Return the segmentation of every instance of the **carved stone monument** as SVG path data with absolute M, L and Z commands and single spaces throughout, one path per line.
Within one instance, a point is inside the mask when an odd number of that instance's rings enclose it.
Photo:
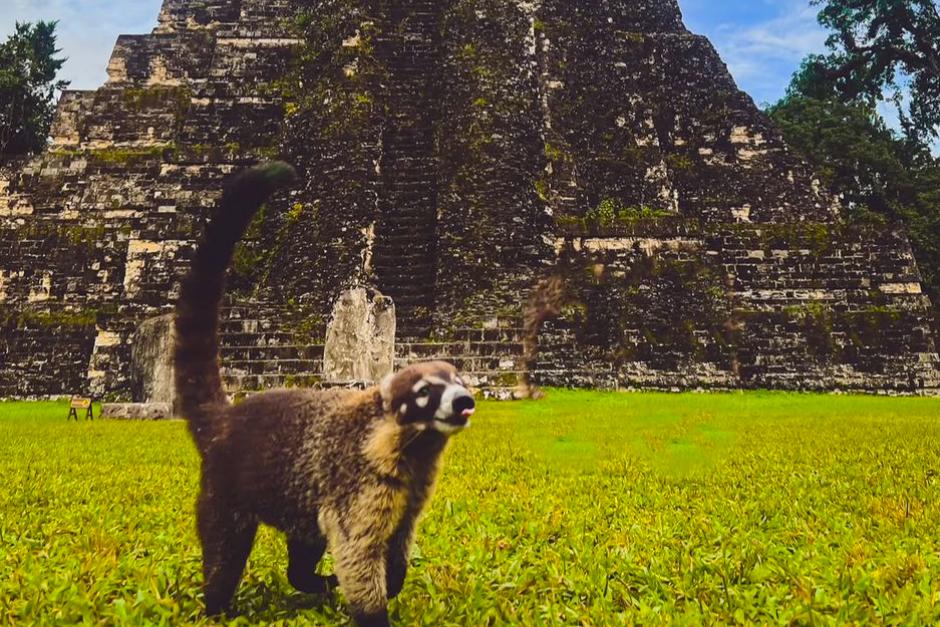
M 327 382 L 377 382 L 392 372 L 394 365 L 396 322 L 395 306 L 391 299 L 374 290 L 360 287 L 344 292 L 336 303 L 331 321 L 328 327 L 324 355 L 324 376 Z
M 122 419 L 151 420 L 171 418 L 174 414 L 176 396 L 175 390 L 173 354 L 175 338 L 174 319 L 172 313 L 147 320 L 141 324 L 132 339 L 131 365 L 131 381 L 134 403 L 111 403 L 103 405 L 102 414 L 103 418 Z
M 133 336 L 131 380 L 134 401 L 140 403 L 160 403 L 175 406 L 176 396 L 175 389 L 173 355 L 175 336 L 173 315 L 169 314 L 144 321 Z

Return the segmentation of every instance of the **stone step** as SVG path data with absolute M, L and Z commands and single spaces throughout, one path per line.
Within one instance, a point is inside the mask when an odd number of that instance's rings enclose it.
M 320 374 L 322 370 L 322 360 L 286 359 L 273 359 L 271 360 L 222 360 L 223 367 L 229 374 L 254 374 L 258 375 L 275 374 Z
M 403 261 L 399 263 L 394 263 L 398 260 L 385 258 L 381 266 L 376 264 L 376 271 L 380 278 L 382 285 L 389 289 L 395 289 L 399 287 L 416 287 L 426 293 L 436 280 L 437 274 L 436 266 L 430 260 L 412 261 Z
M 376 246 L 391 250 L 411 247 L 416 245 L 435 246 L 437 226 L 436 219 L 430 218 L 421 223 L 416 224 L 407 228 L 403 228 L 393 223 L 380 223 L 379 228 L 381 235 L 381 241 L 376 241 Z
M 424 357 L 404 358 L 396 359 L 395 368 L 402 368 L 412 363 L 427 361 L 445 361 L 451 363 L 462 372 L 471 374 L 476 373 L 494 373 L 517 372 L 522 368 L 522 358 L 502 357 L 473 357 L 442 354 Z
M 228 333 L 220 333 L 220 343 L 224 346 L 272 346 L 296 344 L 296 338 L 294 334 L 281 332 L 263 332 L 259 333 L 239 332 L 232 332 Z
M 395 209 L 399 208 L 399 203 L 403 200 L 410 200 L 414 202 L 432 202 L 436 182 L 433 178 L 421 176 L 406 180 L 392 180 L 384 182 L 384 189 L 386 196 L 382 198 L 381 204 Z
M 418 239 L 406 240 L 403 235 L 401 240 L 393 244 L 387 243 L 377 243 L 375 247 L 375 251 L 380 251 L 384 255 L 394 255 L 395 258 L 405 261 L 424 259 L 432 252 L 436 250 L 435 242 Z
M 228 391 L 246 392 L 297 387 L 309 387 L 313 388 L 321 386 L 323 382 L 322 374 L 316 373 L 266 374 L 250 374 L 228 373 L 223 368 L 223 384 Z
M 420 318 L 416 316 L 412 316 L 408 322 L 399 324 L 398 331 L 411 337 L 426 337 L 430 335 L 432 329 L 432 325 L 430 321 L 427 317 Z
M 398 320 L 399 328 L 407 325 L 409 321 L 409 312 L 402 313 L 402 310 L 411 307 L 421 307 L 431 305 L 433 300 L 433 289 L 431 285 L 423 286 L 407 286 L 388 284 L 383 286 L 384 291 L 394 300 L 399 310 L 398 315 Z
M 243 333 L 275 333 L 279 332 L 279 325 L 272 319 L 263 320 L 247 318 L 224 319 L 220 320 L 219 329 L 220 334 Z
M 324 352 L 324 345 L 288 345 L 266 346 L 223 346 L 220 351 L 222 359 L 230 361 L 243 360 L 277 360 L 281 359 L 322 360 Z
M 418 217 L 436 222 L 436 215 L 428 209 L 427 204 L 432 204 L 436 193 L 432 188 L 433 182 L 422 183 L 392 183 L 386 184 L 383 197 L 380 202 L 380 206 L 385 210 L 384 216 L 404 217 L 409 216 Z
M 436 342 L 398 342 L 395 349 L 398 355 L 418 357 L 423 358 L 444 356 L 448 355 L 473 357 L 488 356 L 521 356 L 524 350 L 522 342 L 503 341 L 498 340 L 485 342 L 473 341 L 434 343 Z

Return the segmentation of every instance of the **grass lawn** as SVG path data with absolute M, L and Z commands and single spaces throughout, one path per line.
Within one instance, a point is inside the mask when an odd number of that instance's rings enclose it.
M 854 622 L 925 624 L 940 622 L 940 400 L 755 394 L 725 395 L 611 394 L 555 391 L 543 403 L 483 404 L 471 429 L 457 438 L 447 454 L 438 491 L 420 527 L 416 553 L 403 595 L 390 606 L 397 624 L 469 624 L 776 623 L 820 624 Z M 192 514 L 199 462 L 182 423 L 65 422 L 65 404 L 9 403 L 0 408 L 0 623 L 176 624 L 201 621 L 199 555 Z M 342 601 L 295 594 L 286 581 L 286 550 L 279 535 L 266 529 L 259 537 L 237 597 L 242 623 L 333 624 L 347 619 Z

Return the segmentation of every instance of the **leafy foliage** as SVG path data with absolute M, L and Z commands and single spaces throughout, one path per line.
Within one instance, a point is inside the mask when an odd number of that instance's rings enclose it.
M 56 47 L 56 22 L 39 22 L 33 24 L 17 22 L 14 34 L 0 46 L 0 155 L 20 155 L 39 151 L 44 147 L 54 114 L 56 93 L 68 87 L 68 81 L 56 80 L 56 76 L 66 60 L 57 56 L 60 51 Z
M 940 617 L 940 407 L 936 399 L 896 399 L 753 393 L 726 395 L 610 394 L 554 391 L 542 403 L 482 404 L 473 425 L 447 452 L 439 489 L 419 529 L 416 553 L 405 590 L 391 608 L 396 624 L 847 624 L 936 624 Z M 65 422 L 65 404 L 0 404 L 0 455 L 4 486 L 0 493 L 0 624 L 210 624 L 201 616 L 199 557 L 193 514 L 199 462 L 182 423 Z M 243 615 L 232 624 L 338 624 L 346 618 L 339 598 L 308 597 L 292 591 L 286 579 L 286 550 L 278 533 L 262 532 L 236 600 Z
M 842 102 L 859 100 L 872 104 L 881 100 L 887 92 L 896 103 L 907 134 L 922 141 L 940 137 L 940 20 L 936 0 L 813 0 L 813 4 L 822 6 L 818 21 L 833 32 L 827 40 L 829 55 L 813 55 L 806 60 L 794 83 L 795 91 L 815 98 L 828 99 L 836 95 Z M 906 96 L 910 106 L 901 105 Z

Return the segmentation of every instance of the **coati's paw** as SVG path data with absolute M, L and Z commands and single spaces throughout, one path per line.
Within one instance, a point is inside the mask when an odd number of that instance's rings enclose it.
M 292 572 L 288 572 L 288 580 L 293 587 L 300 592 L 308 594 L 324 594 L 338 586 L 338 580 L 334 575 L 328 576 L 324 576 L 308 572 L 298 573 Z
M 375 614 L 354 614 L 354 622 L 357 627 L 390 627 L 389 617 L 387 611 L 383 611 Z
M 388 599 L 392 599 L 397 597 L 403 589 L 406 577 L 406 567 L 394 564 L 390 564 L 387 568 L 387 578 L 386 591 Z
M 224 602 L 212 599 L 206 599 L 205 606 L 205 612 L 207 617 L 212 618 L 234 618 L 237 613 L 233 606 L 232 607 L 231 602 Z

